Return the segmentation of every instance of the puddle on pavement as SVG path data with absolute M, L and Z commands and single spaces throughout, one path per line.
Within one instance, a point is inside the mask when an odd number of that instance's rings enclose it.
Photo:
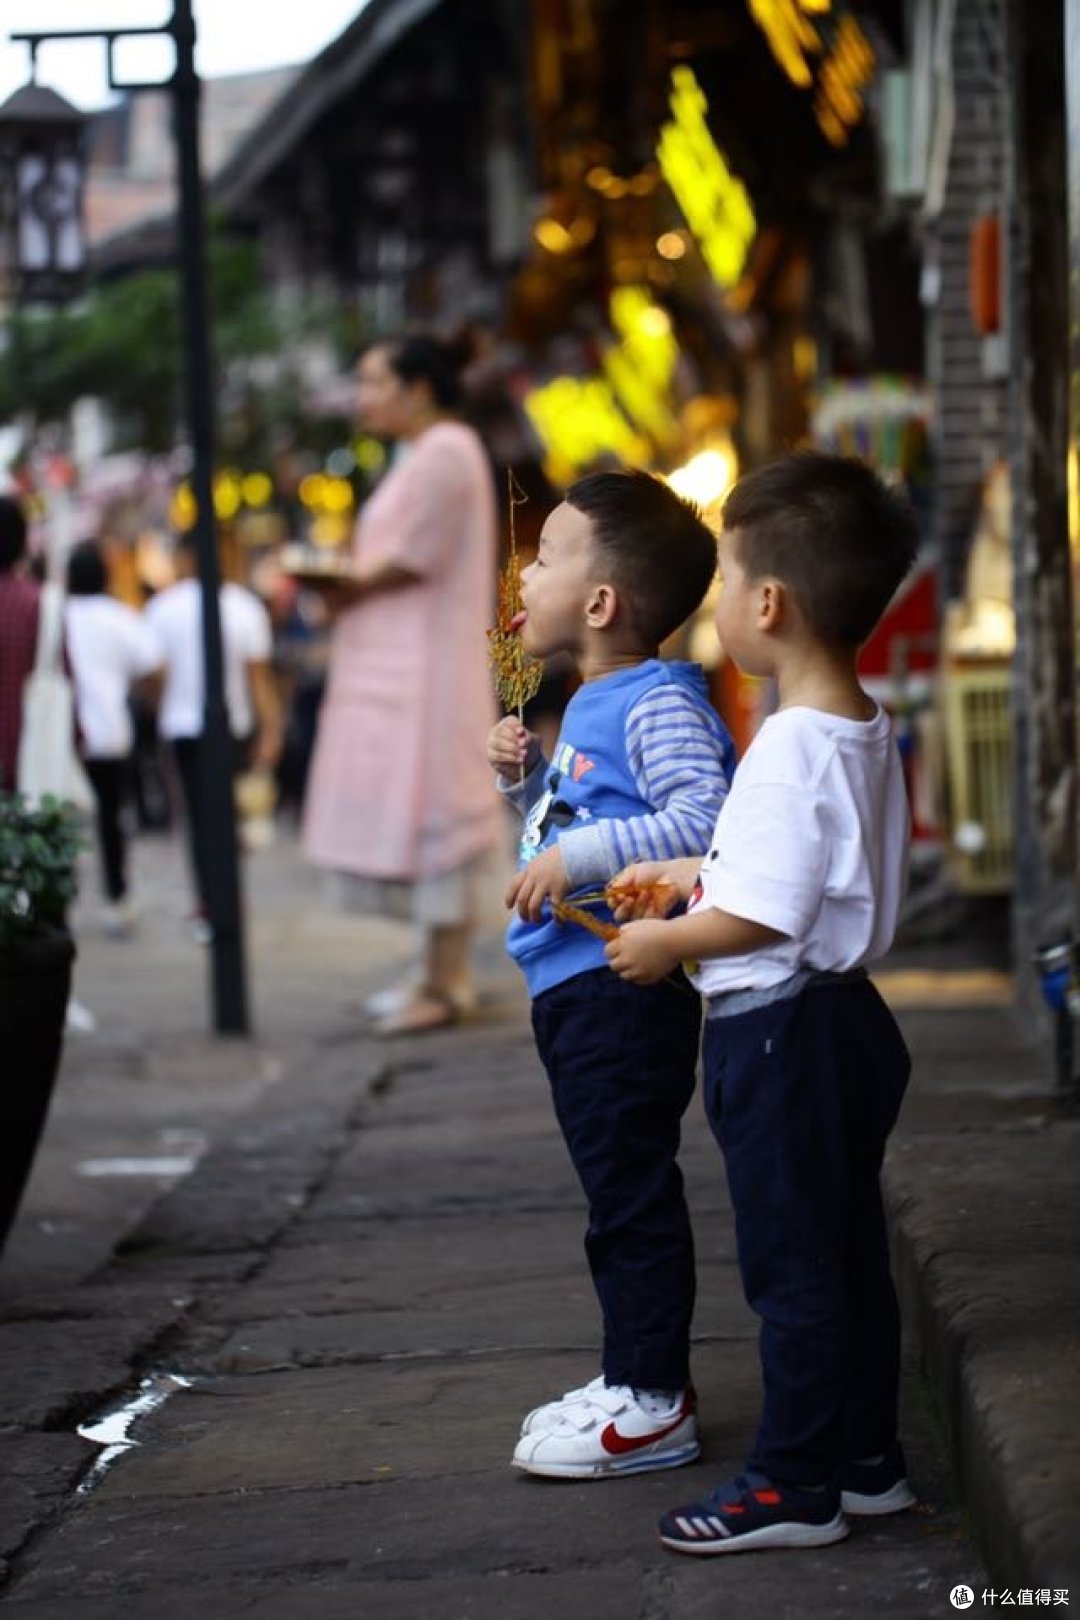
M 78 1426 L 76 1431 L 79 1436 L 104 1448 L 92 1467 L 77 1487 L 76 1495 L 85 1495 L 94 1488 L 117 1459 L 141 1443 L 130 1436 L 131 1425 L 136 1421 L 160 1409 L 169 1398 L 178 1391 L 192 1386 L 193 1381 L 178 1374 L 158 1372 L 141 1379 L 137 1394 L 122 1404 Z

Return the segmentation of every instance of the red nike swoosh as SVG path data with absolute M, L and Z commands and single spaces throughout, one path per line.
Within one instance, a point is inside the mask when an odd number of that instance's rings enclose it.
M 610 1422 L 601 1435 L 601 1444 L 608 1453 L 614 1455 L 626 1454 L 653 1444 L 678 1428 L 688 1415 L 684 1409 L 671 1424 L 642 1436 L 628 1437 L 620 1434 L 614 1421 Z

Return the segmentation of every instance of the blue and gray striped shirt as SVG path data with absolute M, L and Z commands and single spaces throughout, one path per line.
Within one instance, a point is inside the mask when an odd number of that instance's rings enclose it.
M 521 864 L 557 841 L 567 870 L 572 900 L 575 892 L 602 887 L 628 863 L 705 854 L 734 769 L 735 755 L 730 737 L 709 702 L 704 674 L 697 665 L 653 659 L 582 685 L 568 704 L 552 761 L 540 760 L 522 784 L 500 779 L 500 788 L 524 817 Z M 524 971 L 533 996 L 579 973 L 605 965 L 602 942 L 585 930 L 546 919 L 536 925 L 512 918 L 507 947 Z

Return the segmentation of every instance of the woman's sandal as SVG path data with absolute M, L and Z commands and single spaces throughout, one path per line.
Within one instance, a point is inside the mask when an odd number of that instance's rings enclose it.
M 370 1032 L 375 1038 L 384 1039 L 435 1032 L 456 1025 L 462 1016 L 460 1007 L 450 996 L 422 988 L 400 1009 L 376 1021 L 371 1025 Z

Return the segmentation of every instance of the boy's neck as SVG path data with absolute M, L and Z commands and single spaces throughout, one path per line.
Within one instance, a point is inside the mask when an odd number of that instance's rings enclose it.
M 877 711 L 878 706 L 862 687 L 856 671 L 857 649 L 832 649 L 814 643 L 786 647 L 774 668 L 778 692 L 778 709 L 797 707 L 811 708 L 843 718 L 868 721 Z
M 587 638 L 576 661 L 582 682 L 586 683 L 614 673 L 631 669 L 658 655 L 658 649 L 654 647 L 650 649 L 634 646 L 613 645 L 610 635 L 599 635 L 594 638 Z

